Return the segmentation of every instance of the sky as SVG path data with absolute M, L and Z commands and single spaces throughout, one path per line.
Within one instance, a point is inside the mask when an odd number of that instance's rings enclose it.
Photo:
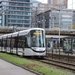
M 75 0 L 69 0 L 68 1 L 68 8 L 71 9 L 75 9 Z M 47 3 L 47 0 L 37 0 L 44 3 Z M 73 3 L 71 2 L 73 1 Z M 71 5 L 73 4 L 73 6 Z
M 71 9 L 75 9 L 75 0 L 68 0 L 68 8 Z

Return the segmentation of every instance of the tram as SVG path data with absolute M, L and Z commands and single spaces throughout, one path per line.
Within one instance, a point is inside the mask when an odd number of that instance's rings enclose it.
M 46 51 L 45 38 L 45 30 L 41 28 L 29 28 L 31 29 L 21 31 L 8 34 L 2 35 L 0 37 L 0 51 L 8 53 L 16 54 L 16 55 L 31 56 L 45 56 L 46 55 Z

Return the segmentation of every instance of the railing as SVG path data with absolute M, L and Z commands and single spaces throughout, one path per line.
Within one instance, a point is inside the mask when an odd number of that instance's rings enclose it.
M 63 47 L 58 47 L 56 48 L 47 48 L 47 57 L 53 59 L 63 61 L 71 62 L 75 63 L 75 50 L 71 51 L 67 51 L 67 52 L 63 50 Z

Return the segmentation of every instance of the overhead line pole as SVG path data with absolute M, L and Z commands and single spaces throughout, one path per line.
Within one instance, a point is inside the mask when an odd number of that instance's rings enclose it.
M 72 28 L 73 26 L 73 0 L 72 1 L 72 19 L 71 30 L 74 28 Z

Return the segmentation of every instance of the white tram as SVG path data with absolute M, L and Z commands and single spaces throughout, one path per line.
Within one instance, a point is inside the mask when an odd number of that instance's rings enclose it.
M 46 51 L 45 38 L 45 30 L 41 28 L 30 28 L 30 29 L 17 32 L 11 33 L 12 34 L 7 34 L 0 36 L 0 51 L 4 52 L 11 53 L 19 55 L 28 56 L 45 56 L 46 55 Z

